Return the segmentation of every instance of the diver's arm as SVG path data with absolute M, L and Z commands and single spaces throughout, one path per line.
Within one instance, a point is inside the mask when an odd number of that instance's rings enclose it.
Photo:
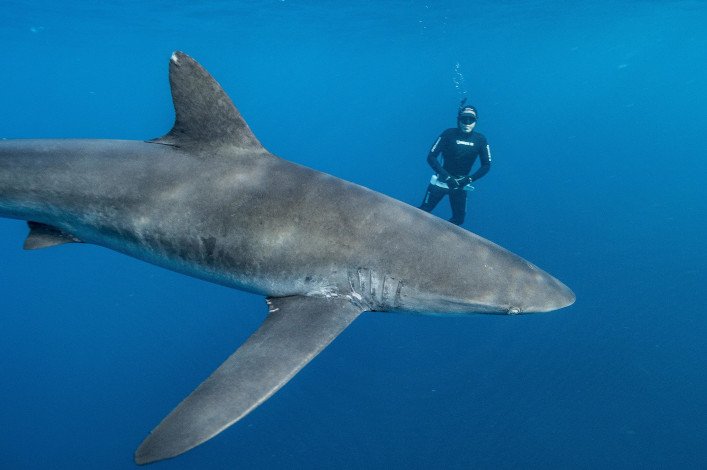
M 479 169 L 470 176 L 471 180 L 475 181 L 479 179 L 488 173 L 491 167 L 491 156 L 490 147 L 484 138 L 483 146 L 480 155 L 480 161 L 481 165 Z
M 438 137 L 438 138 L 433 145 L 430 150 L 427 157 L 427 161 L 430 166 L 440 177 L 443 181 L 449 178 L 449 173 L 443 168 L 438 159 L 438 157 L 441 151 L 441 143 L 443 138 L 443 134 Z

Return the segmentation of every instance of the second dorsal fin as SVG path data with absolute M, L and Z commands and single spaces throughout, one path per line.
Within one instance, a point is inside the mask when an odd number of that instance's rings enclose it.
M 169 76 L 174 107 L 176 116 L 174 125 L 169 133 L 153 142 L 184 147 L 200 147 L 211 148 L 225 146 L 232 146 L 255 151 L 264 149 L 223 89 L 204 68 L 188 55 L 178 51 L 173 53 L 169 65 Z

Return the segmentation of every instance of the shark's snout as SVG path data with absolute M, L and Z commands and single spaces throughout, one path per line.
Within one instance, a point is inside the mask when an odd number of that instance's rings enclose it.
M 562 291 L 559 296 L 557 304 L 555 308 L 557 309 L 566 307 L 572 305 L 576 301 L 576 296 L 573 291 L 563 284 L 559 283 L 562 285 Z
M 525 312 L 548 312 L 556 310 L 572 305 L 575 301 L 576 297 L 572 290 L 558 280 L 548 274 L 545 273 L 538 279 L 534 290 L 535 294 L 527 297 L 528 304 L 522 310 Z

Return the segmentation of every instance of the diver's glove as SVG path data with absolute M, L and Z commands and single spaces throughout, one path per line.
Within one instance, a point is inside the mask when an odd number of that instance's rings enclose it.
M 464 187 L 472 183 L 473 180 L 471 176 L 465 176 L 461 177 L 456 179 L 456 180 L 460 187 Z
M 453 177 L 445 170 L 443 168 L 437 175 L 437 180 L 442 183 L 446 184 L 449 189 L 456 189 L 457 184 Z
M 450 190 L 455 190 L 459 189 L 464 186 L 460 185 L 458 178 L 449 176 L 445 182 Z
M 472 178 L 469 176 L 459 176 L 455 177 L 450 177 L 450 181 L 446 181 L 450 189 L 463 189 L 472 182 Z

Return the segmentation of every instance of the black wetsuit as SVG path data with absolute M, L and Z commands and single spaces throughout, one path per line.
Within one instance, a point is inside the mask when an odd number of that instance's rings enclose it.
M 471 175 L 471 180 L 475 181 L 482 177 L 490 170 L 491 162 L 490 148 L 484 135 L 477 132 L 465 133 L 457 128 L 451 128 L 442 132 L 431 148 L 427 158 L 429 164 L 438 175 L 440 181 L 444 181 L 449 177 L 456 178 L 468 176 L 478 156 L 481 164 L 480 168 Z M 452 214 L 451 222 L 461 226 L 464 220 L 466 211 L 466 192 L 463 188 L 455 189 L 448 189 L 430 184 L 420 209 L 431 212 L 445 195 L 449 195 Z M 443 165 L 438 161 L 438 157 L 441 152 L 443 159 Z

